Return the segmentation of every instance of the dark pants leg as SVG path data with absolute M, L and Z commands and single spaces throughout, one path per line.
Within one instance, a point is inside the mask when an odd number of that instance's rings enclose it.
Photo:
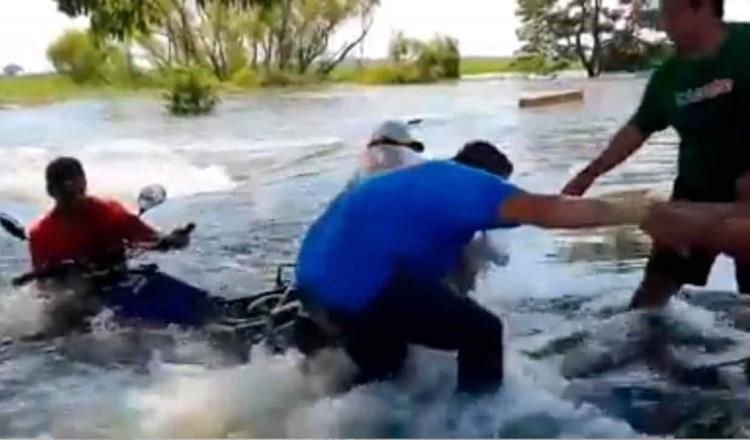
M 363 313 L 338 319 L 345 335 L 344 346 L 348 353 L 361 369 L 363 381 L 387 379 L 397 373 L 403 364 L 409 344 L 421 345 L 434 349 L 458 352 L 458 387 L 461 392 L 492 392 L 501 385 L 503 376 L 503 328 L 499 318 L 470 299 L 457 296 L 440 284 L 424 284 L 401 278 L 391 283 L 382 293 Z
M 691 249 L 689 256 L 682 256 L 671 250 L 656 248 L 652 253 L 647 264 L 643 281 L 634 295 L 631 304 L 631 308 L 651 308 L 664 306 L 670 298 L 679 291 L 684 284 L 691 284 L 699 286 L 705 286 L 717 254 L 698 249 Z
M 734 262 L 735 264 L 735 274 L 739 292 L 746 295 L 750 294 L 750 262 L 744 261 L 735 258 Z

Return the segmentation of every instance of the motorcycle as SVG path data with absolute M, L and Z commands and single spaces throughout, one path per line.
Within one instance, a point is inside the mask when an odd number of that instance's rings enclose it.
M 156 264 L 144 264 L 134 267 L 119 263 L 94 268 L 76 261 L 67 261 L 60 264 L 24 274 L 13 279 L 12 284 L 18 288 L 34 281 L 56 287 L 73 285 L 77 295 L 92 301 L 88 301 L 87 318 L 106 308 L 113 311 L 118 323 L 147 328 L 174 326 L 205 331 L 213 339 L 225 343 L 239 343 L 243 349 L 262 343 L 274 351 L 282 351 L 291 346 L 295 324 L 303 311 L 292 282 L 284 277 L 284 270 L 293 267 L 287 264 L 280 265 L 277 269 L 275 285 L 272 289 L 246 297 L 229 299 L 211 294 L 161 271 Z M 160 185 L 151 185 L 142 189 L 138 197 L 139 217 L 164 202 L 167 196 L 165 188 Z M 12 236 L 20 240 L 28 240 L 25 229 L 20 222 L 8 214 L 0 213 L 0 226 Z M 169 250 L 158 244 L 152 247 L 128 247 L 125 261 L 131 260 L 152 249 Z M 195 227 L 192 223 L 171 233 L 190 235 Z M 76 330 L 86 330 L 85 319 L 79 321 L 84 327 Z M 46 335 L 34 335 L 40 339 Z

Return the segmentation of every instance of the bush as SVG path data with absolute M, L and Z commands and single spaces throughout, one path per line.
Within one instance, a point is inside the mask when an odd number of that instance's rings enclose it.
M 406 84 L 416 82 L 418 76 L 415 68 L 406 65 L 402 63 L 389 64 L 381 65 L 367 69 L 362 73 L 361 82 L 372 84 Z
M 49 46 L 47 55 L 57 72 L 68 76 L 77 83 L 92 82 L 107 82 L 106 68 L 108 53 L 97 46 L 92 36 L 87 32 L 76 30 L 69 30 Z
M 211 112 L 219 101 L 216 82 L 212 75 L 203 69 L 196 67 L 188 67 L 176 69 L 169 73 L 169 89 L 165 96 L 168 102 L 167 106 L 170 112 L 175 115 L 199 115 Z
M 545 75 L 570 67 L 570 62 L 562 59 L 556 60 L 551 60 L 543 56 L 534 54 L 529 54 L 527 55 L 521 55 L 514 59 L 510 64 L 510 69 L 519 72 Z
M 243 67 L 233 74 L 231 78 L 231 83 L 238 87 L 245 88 L 254 88 L 260 86 L 260 79 L 258 73 L 247 67 Z
M 257 71 L 258 83 L 259 87 L 276 87 L 301 86 L 311 84 L 325 78 L 314 74 L 300 74 L 295 72 L 283 71 L 276 69 L 264 70 Z
M 371 69 L 365 73 L 363 81 L 373 83 L 381 83 L 400 84 L 424 82 L 431 82 L 446 79 L 459 79 L 461 72 L 461 57 L 457 40 L 449 37 L 438 36 L 427 42 L 407 38 L 399 32 L 391 41 L 389 47 L 389 64 Z
M 286 87 L 303 82 L 297 77 L 291 73 L 275 69 L 264 70 L 257 72 L 258 85 L 262 87 Z
M 120 46 L 96 39 L 91 33 L 78 30 L 68 30 L 47 48 L 47 56 L 58 73 L 69 77 L 78 84 L 87 83 L 127 83 L 134 79 L 137 75 L 128 59 L 127 53 Z
M 421 47 L 421 51 L 417 59 L 417 64 L 422 78 L 430 80 L 449 79 L 457 79 L 460 77 L 461 63 L 461 58 L 457 40 L 449 37 L 437 37 Z

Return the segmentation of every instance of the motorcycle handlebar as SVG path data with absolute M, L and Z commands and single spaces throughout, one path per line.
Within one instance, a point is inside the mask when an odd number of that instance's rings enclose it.
M 182 228 L 178 228 L 175 232 L 175 233 L 189 235 L 195 230 L 196 226 L 195 224 L 191 222 L 186 225 Z
M 85 274 L 93 274 L 98 271 L 91 268 L 82 263 L 75 261 L 67 261 L 62 263 L 41 269 L 32 271 L 16 277 L 11 280 L 12 285 L 18 287 L 25 285 L 32 281 L 39 280 L 50 279 L 60 277 L 68 274 L 75 270 Z M 171 234 L 190 235 L 196 228 L 196 224 L 191 222 L 181 228 L 175 229 Z M 148 249 L 148 247 L 130 247 L 133 249 L 143 251 Z M 109 267 L 101 270 L 102 273 L 106 272 L 113 269 L 113 267 Z M 128 258 L 133 258 L 135 255 L 129 255 Z
M 29 283 L 30 281 L 56 278 L 65 275 L 75 270 L 78 271 L 86 271 L 85 267 L 81 264 L 76 262 L 71 261 L 62 263 L 42 269 L 29 272 L 20 276 L 16 277 L 11 280 L 13 286 L 19 287 Z

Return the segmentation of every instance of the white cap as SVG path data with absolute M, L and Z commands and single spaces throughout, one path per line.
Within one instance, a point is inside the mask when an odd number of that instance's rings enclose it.
M 424 147 L 423 143 L 415 139 L 410 133 L 408 125 L 402 122 L 393 120 L 389 120 L 379 125 L 371 136 L 368 146 L 380 144 L 392 144 L 405 146 L 419 152 L 423 151 Z

